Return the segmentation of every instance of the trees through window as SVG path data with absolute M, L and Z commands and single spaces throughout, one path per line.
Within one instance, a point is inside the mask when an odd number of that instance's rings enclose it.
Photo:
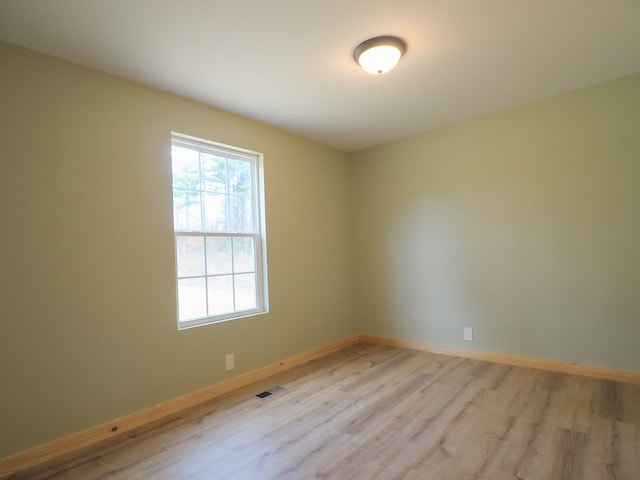
M 262 158 L 260 154 L 173 133 L 171 151 L 173 187 L 173 202 L 178 298 L 178 327 L 183 328 L 266 312 L 265 240 L 262 227 L 264 223 L 259 177 Z

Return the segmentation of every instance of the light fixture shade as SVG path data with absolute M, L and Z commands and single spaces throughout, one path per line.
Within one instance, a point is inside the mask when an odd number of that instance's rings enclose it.
M 376 75 L 384 74 L 394 68 L 406 50 L 406 44 L 402 39 L 392 36 L 381 36 L 369 39 L 359 44 L 355 49 L 353 55 L 356 62 L 360 64 L 363 69 L 369 73 Z

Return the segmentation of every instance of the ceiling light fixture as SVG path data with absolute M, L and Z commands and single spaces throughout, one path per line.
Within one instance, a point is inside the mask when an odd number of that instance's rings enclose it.
M 363 69 L 369 73 L 376 75 L 380 75 L 386 73 L 394 68 L 406 50 L 406 43 L 400 38 L 393 36 L 380 36 L 366 40 L 358 45 L 353 52 L 353 56 L 356 62 L 360 64 Z

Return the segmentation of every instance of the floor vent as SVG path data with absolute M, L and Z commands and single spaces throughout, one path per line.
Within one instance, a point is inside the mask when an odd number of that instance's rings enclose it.
M 286 388 L 281 386 L 276 386 L 255 395 L 255 398 L 262 400 L 266 398 L 268 398 L 274 395 L 286 390 Z

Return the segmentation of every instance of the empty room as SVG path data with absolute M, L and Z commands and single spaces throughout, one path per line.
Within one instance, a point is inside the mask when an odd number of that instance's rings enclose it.
M 195 1 L 1 0 L 0 15 L 0 479 L 117 479 L 639 480 L 640 473 L 640 0 L 440 1 Z

